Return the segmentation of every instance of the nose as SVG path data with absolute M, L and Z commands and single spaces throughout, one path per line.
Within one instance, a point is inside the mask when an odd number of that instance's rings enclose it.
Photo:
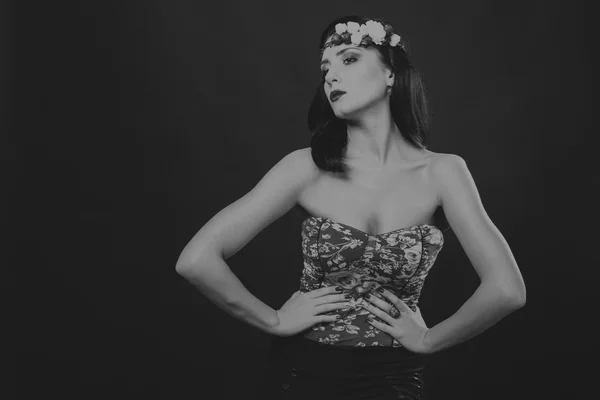
M 339 78 L 337 72 L 336 72 L 331 69 L 327 72 L 325 79 L 325 80 L 331 87 L 333 82 L 339 82 Z

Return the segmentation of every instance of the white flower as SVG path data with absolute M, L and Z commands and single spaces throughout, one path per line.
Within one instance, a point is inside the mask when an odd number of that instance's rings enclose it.
M 383 41 L 384 37 L 374 37 L 370 35 L 369 35 L 372 39 L 375 44 L 379 45 L 383 44 Z
M 378 44 L 382 43 L 386 35 L 386 31 L 381 23 L 374 21 L 371 20 L 367 21 L 365 26 L 368 33 L 372 40 Z
M 390 39 L 390 46 L 395 47 L 400 41 L 401 37 L 399 35 L 395 34 L 393 34 Z
M 373 40 L 374 43 L 378 45 L 380 45 L 384 42 L 381 40 Z
M 353 21 L 349 21 L 345 24 L 341 23 L 336 24 L 335 29 L 336 33 L 340 35 L 347 32 L 351 35 L 350 40 L 354 45 L 358 45 L 363 41 L 364 37 L 368 35 L 375 44 L 382 45 L 385 41 L 387 33 L 384 26 L 379 21 L 369 20 L 363 25 Z M 389 44 L 393 47 L 399 44 L 401 37 L 394 33 L 390 38 Z
M 371 31 L 375 29 L 376 29 L 377 26 L 381 26 L 382 25 L 378 22 L 372 20 L 368 20 L 365 24 L 369 29 Z
M 351 36 L 351 41 L 354 45 L 358 45 L 361 43 L 363 36 L 363 34 L 359 32 L 355 33 L 354 32 Z
M 348 27 L 345 25 L 347 24 L 340 23 L 335 25 L 335 30 L 338 35 L 340 35 L 348 30 Z
M 351 21 L 350 20 L 347 24 L 347 31 L 352 34 L 355 33 L 357 33 L 359 29 L 359 24 L 355 22 Z

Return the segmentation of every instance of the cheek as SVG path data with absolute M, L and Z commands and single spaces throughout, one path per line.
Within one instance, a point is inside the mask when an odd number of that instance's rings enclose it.
M 378 86 L 381 79 L 381 72 L 374 68 L 366 68 L 355 71 L 357 72 L 355 77 L 356 79 L 356 83 L 362 86 L 374 87 Z

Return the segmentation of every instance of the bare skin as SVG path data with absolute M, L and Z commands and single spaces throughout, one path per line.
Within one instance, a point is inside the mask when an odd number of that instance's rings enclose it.
M 302 191 L 298 204 L 312 215 L 325 217 L 374 235 L 403 227 L 431 222 L 432 215 L 440 204 L 429 166 L 440 155 L 414 146 L 405 140 L 393 120 L 390 109 L 390 99 L 386 89 L 393 84 L 395 76 L 393 72 L 379 60 L 375 49 L 358 47 L 351 44 L 343 44 L 328 48 L 323 52 L 321 69 L 324 76 L 324 91 L 328 98 L 332 90 L 341 90 L 347 92 L 336 101 L 329 101 L 335 115 L 347 122 L 348 145 L 345 150 L 346 163 L 351 171 L 348 181 L 329 173 L 314 169 L 314 178 Z
M 436 159 L 444 155 L 426 151 L 417 153 L 414 159 L 405 163 L 392 166 L 387 166 L 387 170 L 354 166 L 360 163 L 349 164 L 352 169 L 347 181 L 331 173 L 321 171 L 315 168 L 313 180 L 306 185 L 299 196 L 298 205 L 312 215 L 324 217 L 350 226 L 372 235 L 380 234 L 404 227 L 421 224 L 431 224 L 433 215 L 440 204 L 434 180 L 431 175 L 430 164 Z M 309 152 L 310 148 L 304 150 Z

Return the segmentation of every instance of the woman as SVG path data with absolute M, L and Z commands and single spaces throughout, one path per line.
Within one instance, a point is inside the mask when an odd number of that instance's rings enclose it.
M 178 260 L 177 271 L 198 287 L 210 300 L 234 316 L 274 335 L 264 383 L 257 398 L 297 399 L 422 399 L 424 357 L 477 335 L 525 303 L 525 285 L 507 243 L 486 214 L 464 159 L 452 154 L 433 153 L 425 148 L 428 136 L 428 113 L 424 90 L 418 74 L 410 63 L 400 36 L 383 20 L 352 16 L 333 21 L 325 30 L 320 39 L 322 80 L 309 111 L 309 127 L 313 135 L 310 148 L 299 149 L 283 157 L 248 194 L 219 212 L 191 239 Z M 249 293 L 224 263 L 259 232 L 294 207 L 305 214 L 301 232 L 304 266 L 299 289 L 278 311 L 271 308 Z M 430 328 L 426 326 L 417 305 L 422 285 L 443 244 L 443 232 L 431 221 L 437 208 L 442 208 L 449 224 L 457 236 L 482 281 L 477 291 L 453 316 Z

